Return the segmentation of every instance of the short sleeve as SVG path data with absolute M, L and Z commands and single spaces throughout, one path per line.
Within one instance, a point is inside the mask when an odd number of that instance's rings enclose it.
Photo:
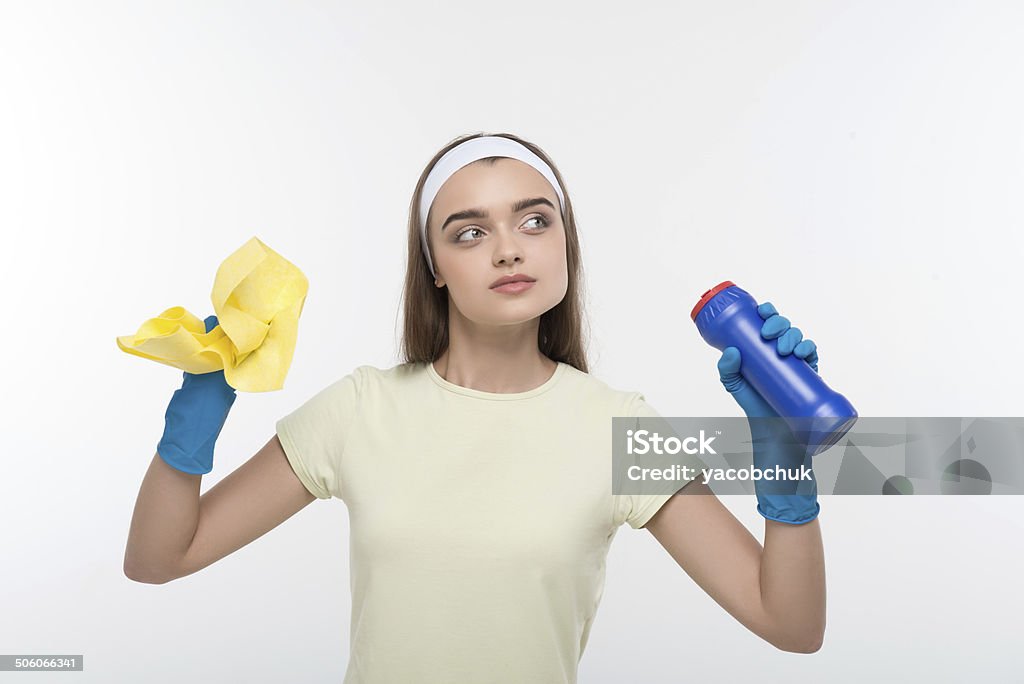
M 310 493 L 320 499 L 341 498 L 340 470 L 346 444 L 358 412 L 362 366 L 320 391 L 295 410 L 276 422 L 276 431 L 288 461 L 298 478 Z
M 688 480 L 663 480 L 651 485 L 652 491 L 641 494 L 627 494 L 615 495 L 616 503 L 616 526 L 626 522 L 634 529 L 641 529 L 668 500 L 694 478 Z M 628 417 L 661 418 L 660 414 L 647 402 L 643 394 L 635 392 L 630 399 L 627 411 Z M 689 460 L 689 464 L 703 468 L 702 462 L 695 457 Z

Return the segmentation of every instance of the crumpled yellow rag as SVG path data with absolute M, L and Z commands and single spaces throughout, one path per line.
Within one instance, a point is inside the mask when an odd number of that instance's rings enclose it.
M 117 337 L 117 344 L 123 351 L 196 374 L 202 374 L 223 369 L 227 383 L 238 391 L 259 392 L 281 389 L 293 356 L 299 319 L 308 289 L 308 280 L 300 269 L 275 252 L 254 236 L 224 261 L 217 270 L 211 297 L 218 324 L 208 334 L 203 320 L 179 306 L 170 308 L 143 323 L 135 334 Z

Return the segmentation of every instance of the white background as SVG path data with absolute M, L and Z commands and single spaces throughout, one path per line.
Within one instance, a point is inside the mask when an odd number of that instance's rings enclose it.
M 162 586 L 133 583 L 122 575 L 123 551 L 135 497 L 163 428 L 163 411 L 182 373 L 119 351 L 114 340 L 171 305 L 209 316 L 212 279 L 220 262 L 254 235 L 300 267 L 311 280 L 295 355 L 284 391 L 238 395 L 203 491 L 248 459 L 272 436 L 274 421 L 359 364 L 395 365 L 408 210 L 416 178 L 435 151 L 461 133 L 510 131 L 540 145 L 559 165 L 578 213 L 593 333 L 591 372 L 617 389 L 641 391 L 662 415 L 740 415 L 716 376 L 719 352 L 701 340 L 688 314 L 701 292 L 727 278 L 769 302 L 819 345 L 821 375 L 865 416 L 1021 416 L 1021 302 L 1024 9 L 1015 2 L 531 3 L 94 3 L 4 2 L 0 11 L 0 223 L 3 227 L 3 466 L 0 472 L 0 653 L 81 653 L 87 668 L 75 681 L 340 681 L 347 660 L 349 619 L 347 517 L 342 501 L 316 502 L 269 534 L 195 575 Z M 746 630 L 693 583 L 645 530 L 620 529 L 609 558 L 607 588 L 580 670 L 580 682 L 774 681 L 811 682 L 1011 680 L 1020 677 L 1024 501 L 1021 497 L 821 497 L 827 563 L 828 627 L 824 647 L 812 656 L 781 652 Z M 763 541 L 763 522 L 751 497 L 726 497 L 728 507 Z

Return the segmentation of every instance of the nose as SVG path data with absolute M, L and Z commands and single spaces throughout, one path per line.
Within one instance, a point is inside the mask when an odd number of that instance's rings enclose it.
M 522 263 L 523 259 L 523 253 L 518 241 L 515 237 L 509 236 L 502 236 L 496 242 L 496 246 L 494 252 L 494 261 L 495 265 L 505 265 Z

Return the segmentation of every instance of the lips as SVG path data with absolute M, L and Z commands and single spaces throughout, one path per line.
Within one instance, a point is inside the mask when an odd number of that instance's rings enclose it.
M 493 282 L 490 286 L 491 289 L 516 282 L 535 282 L 535 279 L 525 274 L 516 274 L 504 276 Z
M 519 294 L 533 287 L 534 282 L 530 281 L 522 280 L 499 285 L 491 289 L 494 292 L 508 294 Z

